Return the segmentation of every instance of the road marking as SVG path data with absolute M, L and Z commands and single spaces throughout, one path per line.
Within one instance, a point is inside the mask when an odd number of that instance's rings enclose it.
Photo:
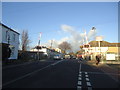
M 91 83 L 89 82 L 87 82 L 87 86 L 91 86 Z
M 79 77 L 81 77 L 81 74 L 79 74 Z
M 88 74 L 86 71 L 85 74 Z
M 81 64 L 80 62 L 79 72 L 81 72 Z
M 81 90 L 82 88 L 82 87 L 81 84 L 82 86 L 82 81 L 79 81 L 80 80 L 82 80 L 81 75 L 82 71 L 81 73 L 81 64 L 80 62 L 79 71 L 78 83 L 77 90 Z
M 10 81 L 3 84 L 1 85 L 4 86 L 5 86 L 19 80 L 31 75 L 40 71 L 51 66 L 51 64 L 47 66 L 37 70 L 33 72 L 27 74 L 23 76 L 22 76 Z
M 61 61 L 59 61 L 56 63 L 51 64 L 47 66 L 37 70 L 27 74 L 23 76 L 22 76 L 10 81 L 3 84 L 1 85 L 4 86 L 5 86 L 19 80 L 31 75 L 40 71 L 51 66 L 51 65 L 55 65 L 63 61 L 62 59 Z
M 92 90 L 92 87 L 88 87 L 88 90 Z
M 88 75 L 84 75 L 87 77 L 88 77 Z
M 63 60 L 56 62 L 50 65 L 55 65 L 63 61 Z
M 79 73 L 80 74 L 82 74 L 81 70 Z
M 89 78 L 86 78 L 86 81 L 89 81 Z
M 82 85 L 82 82 L 80 81 L 78 81 L 78 85 Z
M 80 77 L 78 77 L 78 80 L 82 80 L 82 78 Z
M 83 88 L 81 86 L 77 86 L 77 90 L 81 90 Z

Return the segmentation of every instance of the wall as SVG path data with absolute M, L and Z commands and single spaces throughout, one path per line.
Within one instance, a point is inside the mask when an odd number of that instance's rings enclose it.
M 117 53 L 117 55 L 120 50 L 120 47 L 109 47 L 107 52 L 112 52 L 110 53 L 114 52 L 112 53 Z
M 0 32 L 2 32 L 2 39 L 0 39 L 1 40 L 0 43 L 6 43 L 7 45 L 8 41 L 8 38 L 6 38 L 6 31 L 8 31 L 8 35 L 10 36 L 10 41 L 9 42 L 11 50 L 12 48 L 12 53 L 9 59 L 17 59 L 18 55 L 19 39 L 19 34 L 18 34 L 3 26 L 2 25 L 2 29 L 0 29 Z M 15 40 L 13 40 L 14 35 L 15 33 Z M 1 26 L 1 25 L 0 24 L 0 26 Z
M 0 43 L 2 43 L 2 26 L 0 24 Z

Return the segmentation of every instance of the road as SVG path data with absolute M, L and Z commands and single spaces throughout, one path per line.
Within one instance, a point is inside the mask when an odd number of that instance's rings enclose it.
M 2 70 L 3 73 L 1 74 L 3 75 L 2 79 L 2 86 L 3 90 L 5 89 L 3 88 L 73 88 L 79 90 L 83 89 L 84 88 L 87 90 L 91 90 L 97 88 L 112 88 L 117 89 L 118 87 L 118 83 L 107 74 L 102 71 L 96 67 L 88 64 L 84 61 L 82 61 L 78 62 L 78 60 L 74 60 L 70 59 L 72 60 L 53 60 L 41 61 L 37 61 L 30 63 L 6 67 L 5 69 L 5 66 Z

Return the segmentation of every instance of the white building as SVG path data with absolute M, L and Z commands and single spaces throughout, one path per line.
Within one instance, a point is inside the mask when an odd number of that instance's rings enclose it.
M 9 46 L 11 50 L 11 55 L 9 59 L 17 59 L 18 55 L 19 39 L 19 36 L 20 34 L 12 29 L 3 24 L 0 23 L 0 43 L 3 44 L 11 44 Z
M 38 50 L 38 49 L 34 48 L 33 48 L 29 51 L 34 52 L 40 52 L 44 54 L 45 55 L 46 55 L 50 58 L 51 58 L 55 55 L 61 54 L 62 56 L 61 50 L 59 48 L 53 49 L 42 46 L 41 49 L 39 49 L 39 51 Z
M 99 41 L 92 41 L 90 42 L 86 45 L 83 45 L 82 48 L 84 51 L 84 55 L 91 55 L 92 58 L 95 58 L 96 55 L 101 54 L 103 58 L 104 59 L 105 59 L 107 54 L 113 54 L 117 57 L 115 58 L 120 58 L 116 56 L 119 55 L 120 45 L 120 43 L 111 43 L 104 41 L 100 41 L 100 43 L 99 45 Z

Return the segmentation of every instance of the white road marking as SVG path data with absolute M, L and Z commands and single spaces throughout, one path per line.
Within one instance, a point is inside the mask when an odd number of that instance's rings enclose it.
M 80 77 L 78 77 L 78 80 L 82 80 L 82 78 Z
M 31 75 L 44 69 L 51 66 L 52 65 L 47 65 L 49 66 L 44 67 L 33 72 L 27 74 L 23 76 L 17 78 L 6 83 L 2 84 L 2 86 L 3 86 L 7 85 L 16 81 L 24 78 Z
M 81 74 L 79 74 L 79 77 L 81 77 Z
M 80 62 L 79 72 L 81 72 L 81 64 Z
M 88 77 L 88 75 L 85 75 L 85 77 Z
M 88 74 L 86 71 L 85 74 Z
M 86 78 L 86 81 L 89 81 L 89 78 Z
M 77 86 L 77 90 L 81 90 L 83 88 L 81 86 Z
M 79 74 L 82 74 L 82 72 L 79 72 Z
M 63 61 L 62 59 L 61 61 L 59 61 L 55 63 L 54 63 L 50 65 L 55 65 Z
M 87 85 L 88 87 L 92 85 L 91 84 L 90 82 L 87 82 Z
M 1 85 L 4 86 L 5 86 L 12 83 L 16 81 L 24 78 L 38 72 L 42 70 L 51 66 L 51 65 L 55 65 L 63 61 L 62 59 L 61 61 L 60 61 L 56 63 L 51 64 L 47 66 L 37 70 L 27 74 L 23 76 L 22 76 L 10 81 L 3 84 Z
M 79 71 L 78 83 L 77 90 L 81 90 L 82 88 L 82 81 L 79 81 L 80 80 L 82 80 L 81 75 L 82 74 L 81 69 L 81 64 L 80 62 Z
M 80 81 L 78 81 L 78 85 L 82 85 L 82 82 Z
M 88 90 L 92 90 L 92 87 L 88 87 Z

